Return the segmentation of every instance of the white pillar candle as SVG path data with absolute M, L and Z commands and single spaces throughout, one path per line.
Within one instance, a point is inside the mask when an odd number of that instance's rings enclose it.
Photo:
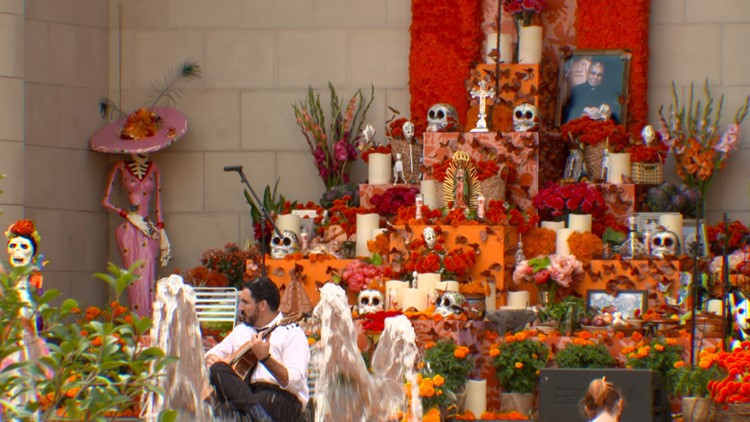
M 454 292 L 458 292 L 459 290 L 459 283 L 456 281 L 441 281 L 436 283 L 435 288 L 441 293 L 448 291 Z
M 708 314 L 718 315 L 722 315 L 723 313 L 723 305 L 722 300 L 716 299 L 712 299 L 708 301 L 707 305 L 706 310 Z
M 375 153 L 371 153 L 368 157 L 369 162 L 368 167 L 368 183 L 374 185 L 391 183 L 392 170 L 391 167 L 391 154 Z
M 496 286 L 494 282 L 490 282 L 489 286 L 490 288 L 490 292 L 489 296 L 485 299 L 485 303 L 486 311 L 492 311 L 496 310 L 496 292 L 497 294 Z
M 592 214 L 570 214 L 568 217 L 568 228 L 581 233 L 591 232 L 592 222 Z
M 427 289 L 436 289 L 438 284 L 441 280 L 440 274 L 436 273 L 418 273 L 417 276 L 417 287 Z
M 281 231 L 288 231 L 293 232 L 297 235 L 299 240 L 300 233 L 300 229 L 301 221 L 299 216 L 294 214 L 285 214 L 281 215 L 278 215 L 275 221 L 277 228 Z
M 407 310 L 413 307 L 419 311 L 423 311 L 428 307 L 428 302 L 427 291 L 423 289 L 413 288 L 406 288 L 401 291 L 402 297 L 402 310 L 406 311 Z
M 569 228 L 565 228 L 557 231 L 556 236 L 557 234 L 556 241 L 556 253 L 559 255 L 570 255 L 570 249 L 568 244 L 568 240 L 569 236 L 573 233 L 573 230 Z
M 519 34 L 519 63 L 528 64 L 537 64 L 541 63 L 543 43 L 543 28 L 540 26 L 521 26 Z
M 541 223 L 541 227 L 544 228 L 557 232 L 560 228 L 561 229 L 565 228 L 565 224 L 567 224 L 563 221 L 542 221 Z
M 486 410 L 486 403 L 487 397 L 486 384 L 486 380 L 469 380 L 466 385 L 466 396 L 464 410 L 466 411 L 470 411 L 479 418 Z
M 527 308 L 530 303 L 530 295 L 528 291 L 522 291 L 508 292 L 507 297 L 507 306 L 511 308 Z
M 390 280 L 385 282 L 385 304 L 387 309 L 401 309 L 402 301 L 403 290 L 408 288 L 408 282 L 403 281 L 399 280 Z
M 622 177 L 623 175 L 629 177 L 631 176 L 631 166 L 630 153 L 609 153 L 609 169 L 607 173 L 607 182 L 615 184 L 623 184 Z
M 502 33 L 500 35 L 500 62 L 508 64 L 512 63 L 513 57 L 513 45 L 512 34 Z
M 486 33 L 485 46 L 485 63 L 492 64 L 496 62 L 490 55 L 493 49 L 497 48 L 498 35 L 496 32 Z
M 378 228 L 380 216 L 375 213 L 370 213 L 368 214 L 357 214 L 356 221 L 356 257 L 367 256 L 371 256 L 367 247 L 367 242 L 372 239 L 373 230 Z
M 422 180 L 420 183 L 420 192 L 423 196 L 424 205 L 425 205 L 431 209 L 437 209 L 438 205 L 436 185 L 434 180 Z
M 680 240 L 680 245 L 683 251 L 685 248 L 683 236 L 683 218 L 681 214 L 677 213 L 670 213 L 668 214 L 663 214 L 659 216 L 659 225 L 663 226 L 667 230 L 673 232 L 677 235 Z

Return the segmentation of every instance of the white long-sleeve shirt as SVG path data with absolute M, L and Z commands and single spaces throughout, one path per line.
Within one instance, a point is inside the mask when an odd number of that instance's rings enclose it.
M 277 361 L 284 365 L 288 373 L 288 385 L 281 388 L 294 394 L 300 401 L 304 409 L 309 399 L 308 380 L 308 367 L 310 356 L 308 341 L 304 332 L 296 323 L 277 327 L 270 335 L 270 355 Z M 258 331 L 253 327 L 245 324 L 241 324 L 236 326 L 224 340 L 208 351 L 206 355 L 213 354 L 225 359 L 252 338 Z M 263 364 L 258 363 L 251 377 L 251 382 L 264 382 L 279 385 L 279 383 Z M 267 325 L 272 326 L 283 318 L 280 312 L 276 318 Z

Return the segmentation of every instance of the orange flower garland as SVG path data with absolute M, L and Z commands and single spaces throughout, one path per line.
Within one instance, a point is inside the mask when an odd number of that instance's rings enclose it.
M 555 253 L 556 249 L 556 235 L 554 231 L 546 228 L 533 228 L 524 235 L 523 244 L 524 255 L 529 258 L 549 255 Z
M 588 232 L 585 233 L 573 232 L 568 239 L 568 243 L 570 248 L 570 253 L 576 257 L 584 265 L 589 264 L 595 256 L 601 256 L 603 252 L 603 244 L 601 239 L 594 234 Z

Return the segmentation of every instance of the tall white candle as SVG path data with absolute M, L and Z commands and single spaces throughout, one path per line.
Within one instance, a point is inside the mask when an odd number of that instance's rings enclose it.
M 406 288 L 402 290 L 402 310 L 406 311 L 407 310 L 413 307 L 419 311 L 423 311 L 428 307 L 428 302 L 427 291 L 423 289 L 413 288 Z
M 496 310 L 496 299 L 497 301 L 496 294 L 497 292 L 495 283 L 491 281 L 489 285 L 490 289 L 490 293 L 485 300 L 485 303 L 486 311 L 492 311 Z
M 469 411 L 478 416 L 483 414 L 486 410 L 487 391 L 486 390 L 486 380 L 469 380 L 466 385 L 466 396 L 464 410 Z
M 380 216 L 375 213 L 370 213 L 368 214 L 357 214 L 356 221 L 356 253 L 357 257 L 364 256 L 370 256 L 370 253 L 367 247 L 367 242 L 372 239 L 373 230 L 378 228 Z
M 557 231 L 556 236 L 557 234 L 556 243 L 556 253 L 559 255 L 570 255 L 570 249 L 568 244 L 568 240 L 569 236 L 573 233 L 573 230 L 569 228 L 565 228 Z
M 456 281 L 441 281 L 437 283 L 436 282 L 435 288 L 437 289 L 439 293 L 442 293 L 447 291 L 454 292 L 458 292 L 459 290 L 459 283 Z
M 408 282 L 403 281 L 399 280 L 390 280 L 385 282 L 385 305 L 387 309 L 401 309 L 402 303 L 402 297 L 404 289 L 408 288 Z
M 438 205 L 436 185 L 434 180 L 424 180 L 420 182 L 420 192 L 423 196 L 424 205 L 428 206 L 431 209 L 437 209 Z
M 541 223 L 541 227 L 544 228 L 551 230 L 556 232 L 557 230 L 565 228 L 565 224 L 567 224 L 563 221 L 542 221 Z
M 495 60 L 489 56 L 493 49 L 497 48 L 498 35 L 496 32 L 486 33 L 485 48 L 485 63 L 494 64 Z
M 723 313 L 723 305 L 722 300 L 716 299 L 712 299 L 707 302 L 707 310 L 706 308 L 707 313 L 715 315 L 722 315 Z
M 521 290 L 523 291 L 509 291 L 507 295 L 507 306 L 511 308 L 527 308 L 530 303 L 530 295 L 528 291 Z
M 299 238 L 300 232 L 301 221 L 299 216 L 294 214 L 283 214 L 277 216 L 275 223 L 280 231 L 287 231 L 294 232 Z
M 504 33 L 500 33 L 500 62 L 508 64 L 512 63 L 513 59 L 513 45 L 512 34 Z
M 537 64 L 541 62 L 542 55 L 543 35 L 543 28 L 540 26 L 521 26 L 519 34 L 519 63 L 528 64 Z
M 591 232 L 592 222 L 592 214 L 570 214 L 568 217 L 568 228 L 581 233 Z
M 629 177 L 631 176 L 631 166 L 630 153 L 609 153 L 609 169 L 607 175 L 608 183 L 621 184 L 623 183 L 622 178 L 623 175 Z
M 680 240 L 680 244 L 683 251 L 685 248 L 683 236 L 683 218 L 681 214 L 677 213 L 670 213 L 668 214 L 663 214 L 659 216 L 659 225 L 663 226 L 667 230 L 673 232 L 677 235 Z
M 440 274 L 436 273 L 418 273 L 417 276 L 417 287 L 419 288 L 432 289 L 436 289 L 438 284 L 441 279 Z
M 392 172 L 391 165 L 391 154 L 375 153 L 371 153 L 368 157 L 369 162 L 368 167 L 368 183 L 373 185 L 380 184 L 386 184 L 391 183 Z

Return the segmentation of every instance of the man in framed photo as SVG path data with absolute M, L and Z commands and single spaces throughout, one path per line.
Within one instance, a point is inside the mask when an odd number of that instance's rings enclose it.
M 611 112 L 611 118 L 617 123 L 619 123 L 619 112 L 618 91 L 609 80 L 605 80 L 606 65 L 601 61 L 592 60 L 586 71 L 586 81 L 573 87 L 570 95 L 562 110 L 562 121 L 566 122 L 584 115 L 584 108 L 591 107 L 598 109 L 603 104 L 609 105 Z

